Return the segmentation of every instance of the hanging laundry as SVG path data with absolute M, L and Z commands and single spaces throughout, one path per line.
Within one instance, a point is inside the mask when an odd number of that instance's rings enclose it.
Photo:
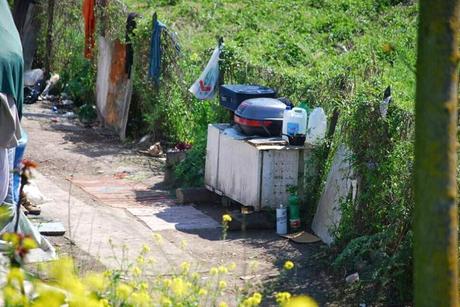
M 136 20 L 135 20 L 138 16 L 138 14 L 134 13 L 130 13 L 127 18 L 126 27 L 126 32 L 125 36 L 126 42 L 126 54 L 125 71 L 128 75 L 128 78 L 131 78 L 131 71 L 133 63 L 133 59 L 134 57 L 132 44 L 131 39 L 134 34 L 134 30 L 136 27 Z
M 19 116 L 20 118 L 22 113 L 23 93 L 23 53 L 19 34 L 15 26 L 14 22 L 7 0 L 0 0 L 0 83 L 0 92 L 12 96 L 15 101 Z
M 190 87 L 189 91 L 197 98 L 201 100 L 211 99 L 215 96 L 219 78 L 219 58 L 221 50 L 221 46 L 215 47 L 215 49 L 207 65 L 197 81 Z
M 92 57 L 92 52 L 94 48 L 95 42 L 94 34 L 95 32 L 95 16 L 94 12 L 95 0 L 83 0 L 83 6 L 82 10 L 85 24 L 85 47 L 84 54 L 86 58 L 91 59 Z
M 151 37 L 150 59 L 149 62 L 149 77 L 154 79 L 156 83 L 160 83 L 159 82 L 161 71 L 161 34 L 163 30 L 167 28 L 164 24 L 158 21 L 156 12 L 153 16 L 153 29 Z

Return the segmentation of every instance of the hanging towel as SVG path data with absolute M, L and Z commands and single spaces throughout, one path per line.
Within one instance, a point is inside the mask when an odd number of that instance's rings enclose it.
M 215 49 L 207 65 L 201 75 L 189 89 L 190 92 L 195 95 L 195 97 L 201 100 L 211 99 L 215 97 L 218 82 L 219 80 L 219 58 L 221 50 L 221 46 L 215 47 Z
M 126 27 L 126 32 L 125 36 L 126 42 L 126 52 L 125 71 L 128 75 L 128 78 L 131 78 L 131 71 L 133 63 L 133 59 L 134 57 L 132 44 L 131 39 L 134 34 L 134 32 L 133 32 L 136 27 L 136 20 L 135 20 L 138 16 L 138 14 L 134 13 L 130 13 L 127 18 Z
M 83 0 L 83 6 L 82 10 L 84 19 L 85 27 L 85 47 L 84 54 L 87 59 L 92 59 L 92 52 L 94 48 L 95 42 L 94 36 L 95 30 L 95 17 L 94 12 L 95 0 Z
M 0 0 L 0 81 L 0 92 L 10 95 L 14 98 L 19 115 L 20 118 L 22 114 L 23 92 L 23 53 L 20 38 L 7 2 L 7 0 Z
M 160 83 L 159 82 L 161 71 L 161 34 L 163 29 L 167 29 L 165 25 L 157 20 L 156 12 L 153 16 L 153 29 L 151 37 L 150 59 L 149 62 L 149 77 L 155 80 L 156 83 Z

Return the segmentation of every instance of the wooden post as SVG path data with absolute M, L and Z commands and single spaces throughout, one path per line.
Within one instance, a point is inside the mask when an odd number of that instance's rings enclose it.
M 45 58 L 45 77 L 46 79 L 50 77 L 51 67 L 51 59 L 53 44 L 53 30 L 54 14 L 55 0 L 48 0 L 47 15 L 48 20 L 47 27 L 46 49 Z
M 459 58 L 458 49 L 458 38 L 460 22 L 460 0 L 447 0 L 441 1 L 419 0 L 418 49 L 416 87 L 416 108 L 415 173 L 414 182 L 415 188 L 414 253 L 414 306 L 458 306 L 458 263 L 457 234 L 458 230 L 456 170 L 457 164 L 457 133 L 458 65 Z

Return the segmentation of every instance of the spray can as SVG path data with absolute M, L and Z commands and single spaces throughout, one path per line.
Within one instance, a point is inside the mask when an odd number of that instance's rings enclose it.
M 289 207 L 289 214 L 290 228 L 291 232 L 294 231 L 298 231 L 301 227 L 299 200 L 297 196 L 295 195 L 290 195 L 288 199 Z
M 281 205 L 276 209 L 276 222 L 277 220 L 276 226 L 276 230 L 277 234 L 282 235 L 288 234 L 287 233 L 287 209 L 283 204 L 279 204 Z

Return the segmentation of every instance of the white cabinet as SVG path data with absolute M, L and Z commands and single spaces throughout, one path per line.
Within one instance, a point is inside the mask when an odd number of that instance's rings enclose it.
M 286 190 L 289 185 L 297 186 L 299 179 L 302 180 L 305 167 L 305 162 L 311 153 L 312 147 L 307 144 L 303 147 L 285 145 L 285 141 L 280 138 L 260 138 L 248 137 L 239 133 L 227 124 L 210 124 L 208 128 L 208 133 L 206 157 L 205 182 L 207 188 L 217 193 L 228 197 L 246 206 L 252 206 L 257 211 L 265 207 L 276 208 L 280 203 L 287 204 L 288 194 Z

